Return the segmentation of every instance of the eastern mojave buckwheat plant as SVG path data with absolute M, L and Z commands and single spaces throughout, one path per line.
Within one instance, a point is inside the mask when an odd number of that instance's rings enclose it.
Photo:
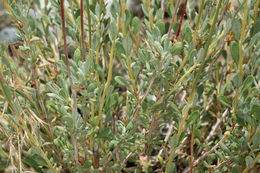
M 260 44 L 260 0 L 203 0 L 199 1 L 185 0 L 106 0 L 1 0 L 0 37 L 0 111 L 0 172 L 102 172 L 106 173 L 119 172 L 164 172 L 168 173 L 181 172 L 218 172 L 247 173 L 260 171 Z

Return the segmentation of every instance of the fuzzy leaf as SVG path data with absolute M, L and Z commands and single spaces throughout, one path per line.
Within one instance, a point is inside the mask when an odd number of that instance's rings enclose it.
M 176 55 L 180 54 L 181 50 L 182 50 L 183 46 L 182 42 L 176 42 L 173 47 L 171 51 L 171 52 L 173 56 Z
M 239 47 L 237 42 L 235 41 L 231 42 L 231 44 L 230 49 L 232 58 L 236 64 L 238 64 L 239 58 Z
M 117 83 L 123 86 L 125 86 L 129 87 L 129 85 L 125 79 L 126 78 L 124 78 L 120 76 L 117 76 L 114 78 Z
M 228 101 L 225 96 L 221 95 L 220 95 L 217 97 L 220 102 L 224 105 L 230 107 L 231 107 Z
M 246 90 L 252 85 L 254 81 L 254 77 L 250 75 L 250 76 L 247 77 L 244 81 L 242 91 L 241 90 L 242 93 Z
M 190 125 L 194 124 L 198 119 L 199 119 L 200 115 L 199 111 L 196 111 L 192 112 L 192 113 L 189 117 L 187 121 L 187 124 Z

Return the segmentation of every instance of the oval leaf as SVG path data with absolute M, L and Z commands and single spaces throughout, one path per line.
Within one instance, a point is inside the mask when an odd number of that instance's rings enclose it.
M 251 76 L 248 76 L 245 80 L 243 84 L 242 93 L 249 88 L 252 84 L 254 80 L 254 77 L 250 75 Z
M 232 41 L 234 42 L 231 42 L 230 50 L 232 58 L 236 64 L 238 64 L 239 56 L 239 47 L 237 42 L 236 41 Z
M 228 102 L 228 101 L 225 96 L 221 95 L 220 95 L 217 97 L 218 99 L 221 103 L 222 104 L 226 106 L 231 107 L 229 103 Z
M 188 126 L 189 125 L 193 124 L 199 119 L 200 115 L 199 111 L 196 111 L 192 112 L 192 113 L 189 117 L 187 121 Z
M 122 77 L 121 76 L 117 76 L 114 78 L 117 83 L 123 86 L 125 86 L 129 87 L 129 85 L 126 80 Z

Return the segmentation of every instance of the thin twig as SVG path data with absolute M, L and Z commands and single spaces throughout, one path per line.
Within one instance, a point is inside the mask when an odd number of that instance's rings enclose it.
M 44 115 L 47 122 L 49 121 L 49 117 L 48 117 L 46 109 L 42 98 L 40 92 L 38 79 L 35 69 L 36 69 L 36 65 L 34 64 L 32 68 L 32 72 L 35 84 L 35 87 L 36 93 L 39 99 L 40 106 L 42 110 Z M 48 124 L 49 131 L 51 136 L 53 137 L 53 135 L 51 127 L 49 123 Z
M 213 0 L 212 4 L 211 4 L 210 8 L 206 17 L 211 13 L 211 9 L 212 10 L 216 0 Z M 203 8 L 203 7 L 202 6 L 202 8 Z
M 164 18 L 165 10 L 165 6 L 164 5 L 165 1 L 163 0 L 161 0 L 161 4 L 162 16 L 162 21 Z
M 226 2 L 226 3 L 225 7 L 222 12 L 221 15 L 220 19 L 217 25 L 218 27 L 223 19 L 223 17 L 227 9 L 229 2 L 229 0 Z
M 187 0 L 185 0 L 184 5 L 182 11 L 181 19 L 179 25 L 178 31 L 176 37 L 177 40 L 178 38 L 178 37 L 181 31 L 182 23 L 186 8 L 187 2 Z
M 216 149 L 217 149 L 220 144 L 220 143 L 224 142 L 226 138 L 227 138 L 230 133 L 229 131 L 226 131 L 224 135 L 218 143 L 214 146 L 207 152 L 206 151 L 203 155 L 196 159 L 194 163 L 193 162 L 193 167 L 197 166 L 200 162 L 201 161 L 203 160 Z M 183 173 L 187 173 L 190 169 L 190 167 L 187 167 L 183 172 Z
M 171 38 L 171 30 L 172 30 L 175 17 L 176 17 L 177 11 L 179 8 L 180 2 L 183 0 L 178 0 L 177 4 L 175 8 L 174 15 L 173 15 L 171 20 L 170 25 L 168 32 L 168 38 Z
M 190 173 L 194 172 L 193 171 L 194 156 L 194 140 L 195 130 L 195 126 L 193 123 L 192 132 L 190 146 L 191 153 L 190 156 L 190 164 L 191 162 L 190 167 Z
M 172 133 L 174 124 L 175 124 L 175 121 L 171 121 L 173 122 L 171 123 L 167 132 L 164 140 L 165 144 L 169 141 L 168 140 Z
M 163 146 L 166 146 L 167 143 L 169 138 L 172 133 L 173 127 L 175 123 L 175 121 L 172 121 L 169 127 L 165 137 Z M 157 158 L 157 161 L 159 157 L 162 153 L 163 149 L 160 149 L 160 150 L 156 158 Z
M 123 161 L 121 165 L 123 168 L 125 164 L 128 159 L 133 153 L 134 152 L 130 152 Z
M 207 142 L 212 138 L 215 133 L 216 130 L 227 115 L 229 110 L 228 107 L 224 112 L 221 117 L 217 119 L 217 121 L 212 128 L 209 134 L 206 139 L 206 143 Z
M 170 153 L 167 164 L 166 163 L 165 173 L 169 173 L 168 172 L 170 166 L 170 162 L 171 163 L 174 157 L 174 155 L 175 153 L 180 154 L 180 152 L 181 154 L 180 149 L 184 143 L 185 143 L 188 138 L 189 137 L 185 137 L 182 141 L 182 142 L 176 150 L 176 148 L 172 148 L 172 151 L 171 149 Z
M 131 122 L 136 120 L 137 114 L 141 107 L 141 105 L 147 96 L 150 91 L 152 85 L 155 79 L 155 76 L 153 76 L 147 89 L 144 95 L 143 96 L 142 100 L 139 102 L 134 111 L 134 113 L 130 121 Z
M 69 65 L 68 54 L 66 38 L 65 24 L 64 7 L 64 0 L 61 0 L 61 8 L 62 24 L 62 28 L 64 40 L 64 48 L 66 60 L 67 70 L 69 80 L 72 94 L 73 98 L 73 111 L 77 111 L 77 103 L 76 92 L 73 88 L 72 78 L 71 77 L 71 73 Z M 76 166 L 78 163 L 78 148 L 76 138 L 75 136 L 72 137 L 73 143 L 74 148 L 75 156 L 74 155 Z
M 84 18 L 83 13 L 83 0 L 81 0 L 80 4 L 80 8 L 81 22 L 81 40 L 82 52 L 83 60 L 86 61 L 85 53 L 84 40 L 84 23 L 83 16 Z
M 171 123 L 165 137 L 163 146 L 167 146 L 166 145 L 172 133 L 174 125 L 175 125 L 175 121 L 171 121 L 173 122 Z M 184 143 L 185 143 L 188 138 L 186 137 L 185 137 L 179 147 L 175 152 L 176 153 L 180 153 L 180 149 Z M 158 159 L 158 158 L 162 153 L 163 149 L 161 149 L 158 154 L 157 157 L 157 161 Z
M 229 160 L 225 160 L 227 161 L 222 162 L 215 167 L 215 170 L 217 170 L 221 167 L 225 165 L 227 163 L 231 161 Z

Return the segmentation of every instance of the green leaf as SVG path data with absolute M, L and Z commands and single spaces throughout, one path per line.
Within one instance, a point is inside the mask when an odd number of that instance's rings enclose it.
M 109 96 L 108 102 L 106 106 L 106 109 L 110 109 L 118 103 L 119 99 L 118 100 L 119 96 L 118 92 L 116 92 L 112 94 Z
M 183 46 L 182 42 L 176 42 L 172 48 L 171 52 L 172 54 L 172 56 L 180 54 L 183 47 Z
M 176 164 L 172 162 L 173 163 L 170 163 L 168 170 L 168 172 L 172 172 L 170 173 L 176 172 Z
M 86 160 L 84 164 L 83 168 L 87 169 L 91 167 L 92 165 L 92 163 Z
M 129 25 L 132 20 L 132 15 L 130 11 L 128 10 L 126 10 L 125 13 L 125 25 L 127 32 L 128 30 Z
M 202 46 L 202 48 L 200 48 L 197 55 L 197 60 L 199 64 L 201 62 L 205 52 L 205 50 Z
M 223 59 L 227 59 L 227 51 L 223 49 L 222 51 L 221 49 L 221 55 L 225 58 Z
M 227 153 L 231 153 L 230 152 L 229 148 L 223 143 L 221 142 L 219 143 L 222 150 Z
M 161 34 L 159 28 L 155 26 L 152 31 L 151 34 L 152 32 L 152 37 L 157 40 L 157 38 L 160 38 Z
M 254 81 L 254 77 L 251 75 L 249 76 L 244 80 L 243 87 L 241 91 L 242 93 L 246 90 L 252 85 Z
M 181 114 L 180 110 L 179 110 L 178 106 L 171 101 L 169 101 L 169 105 L 176 111 L 180 114 Z
M 156 25 L 160 31 L 160 33 L 162 36 L 165 32 L 165 25 L 163 21 L 162 20 L 158 20 L 156 23 Z
M 239 20 L 237 19 L 235 19 L 232 23 L 232 29 L 234 33 L 237 40 L 239 40 L 240 36 L 241 28 L 241 24 Z
M 226 106 L 231 107 L 228 101 L 224 95 L 220 95 L 217 97 L 218 99 L 221 103 L 222 104 Z
M 92 47 L 95 51 L 98 45 L 99 41 L 99 39 L 100 39 L 98 34 L 96 32 L 93 34 L 93 38 L 91 39 L 93 39 L 93 43 Z
M 242 77 L 238 74 L 236 75 L 235 75 L 232 81 L 232 82 L 235 87 L 235 88 L 239 88 L 242 84 Z
M 162 163 L 163 165 L 163 158 L 160 156 L 157 157 L 157 158 L 161 165 Z
M 254 24 L 253 25 L 250 31 L 250 37 L 253 37 L 256 33 L 260 32 L 260 21 L 259 21 Z
M 111 15 L 115 20 L 117 18 L 118 14 L 118 9 L 117 11 L 118 7 L 118 3 L 114 1 L 113 2 L 110 8 Z
M 192 112 L 192 113 L 189 117 L 187 121 L 187 125 L 192 125 L 193 124 L 199 119 L 200 115 L 199 111 L 196 111 Z
M 117 83 L 123 86 L 125 86 L 129 87 L 129 85 L 125 79 L 126 78 L 124 78 L 120 76 L 117 76 L 114 78 Z
M 232 167 L 232 173 L 240 173 L 239 167 L 236 165 Z
M 60 7 L 59 3 L 57 2 L 59 1 L 54 0 L 50 0 L 52 6 L 59 9 Z
M 110 127 L 105 128 L 99 135 L 98 133 L 98 138 L 100 138 L 106 140 L 112 140 L 113 138 L 112 128 Z
M 57 138 L 53 140 L 53 142 L 56 146 L 61 147 L 63 147 L 63 142 L 58 138 Z
M 134 127 L 134 125 L 132 121 L 131 122 L 130 121 L 126 127 L 126 131 L 131 131 Z
M 258 131 L 257 130 L 255 134 L 252 138 L 253 146 L 256 148 L 260 146 L 260 132 Z
M 120 55 L 125 54 L 125 50 L 122 44 L 122 41 L 117 40 L 116 43 L 116 47 L 115 45 L 116 49 L 115 48 L 116 55 L 122 56 Z
M 64 99 L 57 94 L 55 93 L 47 93 L 48 96 L 52 98 L 58 99 L 60 101 L 64 101 L 66 100 L 62 100 Z
M 190 43 L 192 40 L 192 36 L 193 38 L 192 32 L 190 27 L 186 27 L 186 29 L 184 35 L 185 39 Z
M 63 115 L 62 120 L 68 127 L 69 128 L 73 128 L 74 127 L 73 124 L 74 124 L 73 119 L 71 116 L 64 116 Z
M 138 51 L 138 56 L 137 56 L 139 60 L 143 63 L 145 63 L 147 59 L 147 52 L 144 51 L 146 50 L 140 49 Z
M 10 164 L 6 161 L 1 161 L 0 166 L 0 171 L 4 171 L 9 165 Z
M 104 70 L 100 65 L 96 65 L 96 69 L 101 79 L 105 78 L 104 77 Z
M 129 34 L 127 34 L 125 38 L 123 40 L 123 47 L 127 55 L 128 54 L 130 53 L 130 50 L 132 46 L 132 40 Z
M 195 136 L 199 138 L 200 139 L 204 138 L 203 137 L 203 135 L 199 129 L 195 129 Z
M 24 162 L 26 163 L 35 169 L 36 171 L 41 173 L 42 171 L 41 167 L 43 166 L 48 167 L 48 166 L 46 162 L 41 156 L 37 154 L 32 154 L 34 155 L 30 155 L 24 158 L 23 161 Z
M 260 106 L 258 105 L 253 105 L 252 108 L 252 114 L 255 115 L 256 119 L 260 122 Z
M 194 64 L 194 57 L 198 56 L 197 55 L 197 53 L 196 49 L 193 49 L 190 53 L 188 60 L 189 60 L 189 64 L 192 65 Z
M 47 173 L 55 173 L 53 170 L 49 169 L 48 168 Z
M 248 155 L 245 159 L 247 167 L 250 168 L 252 168 L 253 164 L 253 158 L 249 156 Z
M 231 90 L 232 89 L 232 85 L 231 82 L 226 82 L 228 83 L 225 83 L 223 87 L 222 87 L 220 91 L 220 95 L 225 95 L 226 92 Z
M 114 40 L 116 36 L 116 32 L 117 28 L 116 24 L 113 20 L 110 22 L 109 29 L 109 37 L 111 41 Z
M 92 92 L 97 88 L 97 84 L 95 83 L 91 83 L 87 88 L 87 92 Z
M 12 96 L 12 92 L 10 90 L 10 86 L 8 86 L 3 83 L 2 82 L 3 87 L 2 90 L 3 88 L 2 92 L 5 93 L 4 96 L 5 100 L 6 98 L 8 102 L 11 101 L 11 103 L 8 104 L 12 104 L 12 99 L 11 100 Z M 2 77 L 2 74 L 1 75 Z
M 175 135 L 169 138 L 169 143 L 172 148 L 173 148 L 177 147 L 178 143 L 178 137 L 176 133 Z
M 236 64 L 238 64 L 239 58 L 239 46 L 237 42 L 236 41 L 232 41 L 231 44 L 230 49 L 232 58 Z
M 73 110 L 72 113 L 72 117 L 74 124 L 75 127 L 78 128 L 83 124 L 83 121 L 81 116 L 78 112 L 77 110 Z
M 199 99 L 201 97 L 204 90 L 204 85 L 200 85 L 199 87 L 198 85 L 197 91 Z
M 79 48 L 77 48 L 74 53 L 73 58 L 75 61 L 75 62 L 79 62 L 81 57 L 81 53 Z
M 134 17 L 132 21 L 133 31 L 136 35 L 140 26 L 140 19 L 138 17 Z

